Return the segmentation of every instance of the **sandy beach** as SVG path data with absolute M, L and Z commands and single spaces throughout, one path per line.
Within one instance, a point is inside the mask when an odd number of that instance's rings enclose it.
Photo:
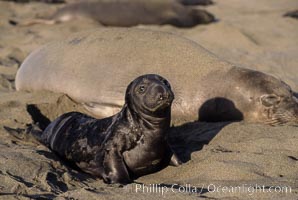
M 0 199 L 80 199 L 151 199 L 155 198 L 168 199 L 278 199 L 293 200 L 298 198 L 298 128 L 294 126 L 272 126 L 242 122 L 230 122 L 214 123 L 194 122 L 171 128 L 169 135 L 169 142 L 184 164 L 178 167 L 168 167 L 157 173 L 141 177 L 132 184 L 121 187 L 114 185 L 107 185 L 102 181 L 75 169 L 59 158 L 47 148 L 34 140 L 27 132 L 41 113 L 51 120 L 66 112 L 75 110 L 85 112 L 83 108 L 65 95 L 48 92 L 17 92 L 14 85 L 15 75 L 22 62 L 35 49 L 49 42 L 62 39 L 73 33 L 104 26 L 90 19 L 84 19 L 51 25 L 38 24 L 30 26 L 14 26 L 11 21 L 21 21 L 42 16 L 47 16 L 65 4 L 49 4 L 37 2 L 23 3 L 0 1 Z M 205 7 L 196 6 L 209 11 L 217 17 L 217 22 L 205 25 L 199 25 L 192 28 L 179 28 L 169 25 L 138 25 L 136 28 L 166 31 L 191 39 L 221 58 L 237 66 L 258 70 L 272 75 L 286 82 L 296 93 L 298 89 L 298 19 L 282 16 L 287 12 L 298 8 L 298 2 L 294 0 L 214 0 L 215 4 Z

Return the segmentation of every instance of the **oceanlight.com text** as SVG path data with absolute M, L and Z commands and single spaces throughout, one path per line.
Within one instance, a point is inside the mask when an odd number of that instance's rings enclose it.
M 289 186 L 270 186 L 255 184 L 244 184 L 237 186 L 228 186 L 213 184 L 203 184 L 200 186 L 193 186 L 189 184 L 182 185 L 176 184 L 146 184 L 148 185 L 142 184 L 137 184 L 133 185 L 125 186 L 127 190 L 131 192 L 138 193 L 154 193 L 162 195 L 169 193 L 184 193 L 198 195 L 205 193 L 241 193 L 251 195 L 258 193 L 291 193 L 293 189 Z

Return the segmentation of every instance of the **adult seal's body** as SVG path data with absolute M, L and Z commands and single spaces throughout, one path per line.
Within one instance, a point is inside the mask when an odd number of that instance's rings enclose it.
M 157 171 L 168 165 L 172 156 L 172 164 L 178 165 L 179 161 L 171 151 L 166 140 L 166 134 L 170 125 L 171 105 L 174 95 L 167 80 L 157 75 L 144 75 L 134 80 L 127 88 L 125 99 L 125 103 L 121 111 L 114 116 L 99 120 L 80 113 L 74 112 L 64 114 L 51 123 L 39 137 L 40 141 L 48 146 L 59 155 L 73 162 L 84 171 L 102 178 L 107 183 L 129 183 L 136 177 Z
M 104 1 L 90 1 L 74 3 L 65 5 L 64 7 L 60 9 L 47 19 L 36 19 L 21 23 L 24 25 L 29 25 L 37 23 L 52 24 L 85 18 L 91 19 L 98 22 L 103 25 L 108 26 L 116 26 L 127 27 L 142 24 L 156 24 L 158 25 L 169 24 L 180 27 L 191 27 L 200 24 L 207 24 L 215 21 L 215 17 L 207 11 L 192 8 L 184 6 L 175 0 L 132 0 L 122 0 L 120 1 L 116 0 Z
M 210 121 L 244 120 L 252 122 L 257 122 L 273 124 L 297 123 L 297 115 L 298 111 L 296 99 L 291 90 L 285 83 L 269 75 L 256 71 L 236 67 L 218 58 L 194 42 L 172 34 L 138 29 L 130 29 L 113 28 L 109 29 L 99 29 L 74 35 L 66 40 L 51 43 L 31 53 L 21 66 L 16 77 L 16 90 L 48 90 L 67 94 L 76 101 L 82 103 L 95 115 L 101 117 L 109 116 L 119 111 L 123 104 L 122 95 L 129 80 L 142 74 L 155 73 L 167 78 L 171 83 L 174 92 L 176 96 L 172 109 L 172 119 L 174 124 L 197 120 Z

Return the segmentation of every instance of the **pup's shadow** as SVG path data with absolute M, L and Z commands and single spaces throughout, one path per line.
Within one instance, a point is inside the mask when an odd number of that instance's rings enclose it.
M 208 144 L 220 131 L 223 128 L 232 122 L 220 122 L 216 123 L 198 122 L 191 122 L 178 127 L 171 127 L 168 137 L 168 141 L 173 150 L 179 158 L 183 163 L 188 162 L 191 158 L 191 154 L 196 151 L 200 151 L 203 147 L 203 146 Z
M 201 150 L 203 146 L 208 144 L 220 131 L 223 128 L 227 125 L 233 122 L 243 120 L 243 115 L 241 111 L 237 109 L 235 105 L 231 100 L 225 98 L 219 97 L 206 100 L 198 110 L 198 117 L 199 121 L 194 122 L 186 123 L 180 126 L 175 127 L 171 127 L 168 137 L 168 141 L 173 150 L 177 155 L 180 159 L 184 163 L 190 160 L 193 152 Z

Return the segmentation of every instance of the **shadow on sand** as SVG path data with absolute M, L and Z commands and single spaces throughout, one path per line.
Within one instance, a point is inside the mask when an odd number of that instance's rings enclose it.
M 240 110 L 237 109 L 235 105 L 231 100 L 224 98 L 220 97 L 216 97 L 208 100 L 199 108 L 198 113 L 198 117 L 199 121 L 192 122 L 186 123 L 180 126 L 175 127 L 171 127 L 169 134 L 168 140 L 170 145 L 173 149 L 182 162 L 188 162 L 191 158 L 191 154 L 202 149 L 204 145 L 208 144 L 220 131 L 223 128 L 227 125 L 233 122 L 243 120 L 243 115 Z

